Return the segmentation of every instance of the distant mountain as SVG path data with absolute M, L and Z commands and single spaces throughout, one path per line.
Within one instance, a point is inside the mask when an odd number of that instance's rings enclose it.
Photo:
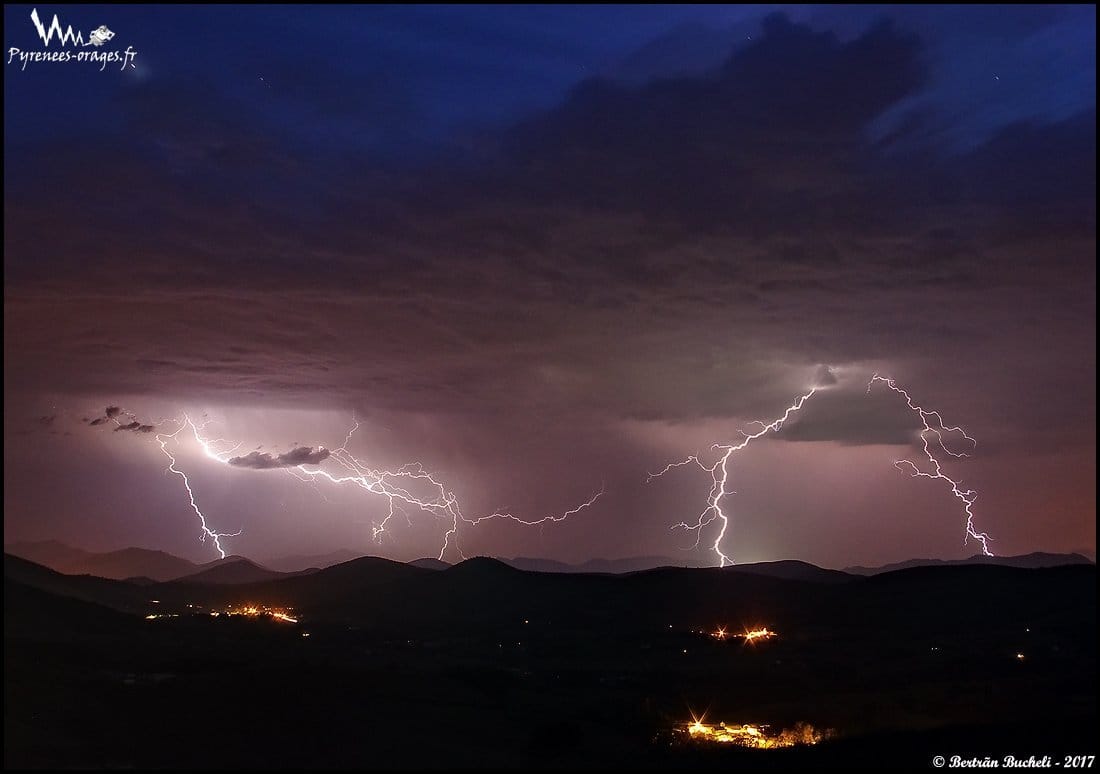
M 867 576 L 917 567 L 980 564 L 1030 569 L 1053 567 L 1066 565 L 1095 564 L 1090 559 L 1079 554 L 1058 554 L 1039 552 L 1024 555 L 1001 557 L 989 557 L 982 555 L 975 555 L 969 558 L 956 560 L 926 559 L 913 559 L 877 567 L 854 566 L 845 568 L 844 573 Z
M 383 590 L 423 575 L 437 576 L 435 572 L 376 557 L 362 557 L 327 568 L 296 573 L 276 573 L 261 567 L 261 574 L 246 566 L 237 566 L 237 560 L 210 569 L 211 573 L 224 567 L 234 580 L 230 582 L 220 582 L 219 573 L 213 575 L 215 582 L 205 580 L 195 581 L 195 576 L 157 585 L 145 591 L 148 596 L 154 596 L 167 606 L 191 603 L 217 608 L 244 602 L 277 606 L 331 611 L 332 617 L 342 618 L 378 597 L 394 600 L 394 604 L 403 599 L 400 590 L 393 595 Z M 238 578 L 254 574 L 267 576 L 260 580 L 239 582 Z
M 570 564 L 553 560 L 527 557 L 503 558 L 498 560 L 514 568 L 532 572 L 563 573 L 602 573 L 619 574 L 646 570 L 662 567 L 700 567 L 705 565 L 697 560 L 676 560 L 661 556 L 645 556 L 616 559 L 605 559 L 601 558 L 591 559 L 579 564 Z
M 449 563 L 435 558 L 428 558 L 426 557 L 408 562 L 409 565 L 423 569 L 436 570 L 445 570 L 453 566 Z
M 72 547 L 55 540 L 19 542 L 5 545 L 4 549 L 5 553 L 25 559 L 29 561 L 55 569 L 73 563 L 81 561 L 91 556 L 92 552 Z
M 126 612 L 182 611 L 189 606 L 210 610 L 246 603 L 295 608 L 306 621 L 356 627 L 369 626 L 373 632 L 403 638 L 414 630 L 427 637 L 455 630 L 501 632 L 528 625 L 578 631 L 616 632 L 669 630 L 686 631 L 709 625 L 766 626 L 780 632 L 832 631 L 838 626 L 860 628 L 868 622 L 909 637 L 927 631 L 931 621 L 945 629 L 973 625 L 976 599 L 984 616 L 1041 623 L 1064 614 L 1080 615 L 1082 626 L 1095 618 L 1095 566 L 1091 562 L 1036 570 L 983 563 L 917 567 L 865 577 L 844 575 L 791 561 L 724 568 L 659 568 L 623 574 L 524 572 L 492 558 L 472 558 L 440 572 L 368 556 L 311 573 L 240 584 L 173 582 L 145 586 L 94 577 L 64 575 L 16 557 L 5 556 L 5 580 L 57 595 L 92 602 Z M 233 559 L 213 569 L 254 572 L 252 564 Z
M 56 541 L 41 541 L 30 543 L 18 543 L 5 547 L 5 552 L 51 568 L 59 572 L 71 575 L 93 575 L 97 577 L 119 580 L 138 577 L 146 577 L 158 581 L 165 581 L 198 572 L 202 566 L 162 551 L 133 547 L 105 553 L 96 553 L 70 547 Z
M 329 553 L 308 555 L 292 555 L 263 561 L 264 566 L 279 572 L 295 572 L 312 568 L 322 569 L 359 558 L 364 556 L 363 552 L 349 549 L 341 549 Z
M 157 581 L 167 581 L 196 571 L 200 567 L 192 562 L 161 551 L 139 548 L 127 548 L 116 551 L 100 554 L 91 554 L 84 560 L 66 565 L 63 570 L 68 574 L 86 574 L 100 577 L 120 580 L 137 576 L 147 577 Z
M 261 566 L 243 557 L 231 556 L 205 565 L 198 572 L 173 579 L 182 583 L 225 585 L 236 585 L 263 582 L 294 576 L 303 573 L 287 573 L 277 572 Z M 308 573 L 317 571 L 312 569 L 303 572 Z

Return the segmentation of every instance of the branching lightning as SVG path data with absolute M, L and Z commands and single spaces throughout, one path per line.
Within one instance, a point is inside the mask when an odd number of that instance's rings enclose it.
M 420 462 L 411 462 L 394 469 L 374 468 L 349 451 L 352 440 L 361 425 L 354 420 L 340 447 L 330 450 L 318 448 L 322 455 L 302 464 L 266 465 L 262 467 L 281 467 L 297 481 L 308 484 L 327 501 L 317 484 L 324 482 L 339 486 L 351 486 L 386 499 L 385 516 L 372 524 L 372 539 L 381 543 L 393 518 L 400 515 L 412 526 L 411 512 L 428 513 L 446 525 L 437 557 L 441 560 L 452 550 L 465 559 L 457 538 L 461 526 L 473 527 L 493 519 L 512 521 L 524 526 L 545 526 L 560 523 L 593 506 L 606 491 L 603 487 L 583 502 L 566 511 L 533 519 L 523 518 L 503 509 L 473 517 L 465 515 L 454 492 Z M 692 465 L 709 474 L 711 485 L 704 508 L 692 522 L 681 521 L 670 528 L 696 532 L 695 549 L 701 545 L 705 528 L 718 523 L 711 547 L 721 568 L 733 563 L 722 547 L 730 526 L 730 517 L 723 500 L 735 492 L 729 488 L 731 457 L 759 439 L 776 432 L 823 387 L 817 385 L 801 395 L 776 418 L 768 422 L 758 421 L 759 429 L 751 433 L 743 431 L 741 442 L 712 445 L 718 457 L 708 465 L 697 454 L 668 464 L 658 472 L 648 474 L 647 482 L 662 476 L 675 468 Z M 991 556 L 989 535 L 975 528 L 973 507 L 978 494 L 945 473 L 935 451 L 936 447 L 955 459 L 968 456 L 965 451 L 956 451 L 948 444 L 959 437 L 975 447 L 977 442 L 960 427 L 946 425 L 940 413 L 915 404 L 910 394 L 892 380 L 874 373 L 867 385 L 868 394 L 877 381 L 904 398 L 909 409 L 921 420 L 920 436 L 928 467 L 923 469 L 910 460 L 895 460 L 895 466 L 915 477 L 943 480 L 966 512 L 964 544 L 972 538 L 980 543 L 984 555 Z M 181 477 L 192 509 L 199 519 L 204 543 L 209 538 L 222 558 L 227 555 L 221 539 L 242 534 L 215 531 L 198 505 L 190 481 L 169 447 L 186 428 L 207 458 L 225 465 L 239 465 L 249 458 L 232 458 L 242 444 L 219 438 L 207 438 L 202 433 L 208 422 L 197 424 L 184 413 L 174 432 L 156 434 L 157 443 L 169 462 L 166 471 Z M 124 426 L 117 417 L 123 410 L 109 407 L 108 416 L 122 429 L 130 429 L 137 421 Z M 320 460 L 334 462 L 340 470 L 322 467 Z M 277 462 L 286 462 L 289 455 L 279 455 Z M 305 458 L 299 456 L 289 459 L 294 464 Z
M 671 528 L 696 532 L 695 548 L 700 546 L 703 528 L 717 521 L 720 525 L 711 548 L 718 558 L 720 568 L 733 563 L 720 547 L 729 527 L 729 517 L 722 509 L 722 501 L 731 491 L 727 490 L 729 460 L 736 453 L 747 447 L 751 442 L 780 429 L 792 414 L 802 409 L 803 405 L 814 395 L 818 388 L 814 387 L 800 397 L 785 410 L 781 416 L 767 423 L 760 421 L 753 423 L 762 426 L 760 430 L 751 434 L 741 431 L 744 438 L 739 444 L 714 444 L 711 448 L 722 453 L 712 465 L 706 465 L 695 454 L 683 460 L 666 465 L 660 472 L 648 474 L 647 482 L 664 475 L 674 468 L 693 464 L 711 475 L 712 484 L 706 506 L 694 523 L 680 522 Z
M 922 426 L 920 436 L 924 453 L 931 467 L 931 472 L 921 469 L 910 460 L 897 460 L 893 463 L 899 470 L 909 471 L 912 476 L 945 481 L 953 495 L 962 502 L 966 517 L 964 545 L 972 538 L 981 544 L 983 555 L 994 556 L 987 545 L 992 539 L 987 533 L 977 531 L 974 524 L 973 506 L 978 494 L 973 490 L 963 490 L 961 483 L 945 474 L 940 463 L 933 452 L 932 441 L 944 452 L 954 458 L 968 457 L 968 453 L 952 451 L 945 442 L 945 435 L 962 437 L 975 448 L 978 442 L 958 426 L 946 426 L 939 412 L 926 410 L 915 404 L 907 391 L 897 386 L 893 379 L 879 376 L 876 372 L 868 383 L 867 389 L 868 393 L 876 382 L 880 382 L 904 398 L 908 407 L 920 419 Z
M 185 472 L 176 467 L 177 460 L 169 450 L 167 445 L 169 440 L 174 440 L 185 427 L 190 426 L 194 432 L 196 439 L 203 444 L 205 451 L 210 454 L 209 447 L 200 439 L 198 429 L 185 414 L 184 420 L 172 434 L 157 434 L 156 438 L 161 450 L 170 461 L 167 470 L 179 476 L 182 480 L 189 497 L 190 505 L 199 519 L 202 531 L 200 539 L 204 542 L 209 537 L 212 541 L 221 558 L 224 559 L 227 555 L 219 539 L 225 537 L 234 537 L 241 534 L 240 530 L 234 533 L 220 533 L 213 530 L 209 527 L 205 516 L 195 501 L 195 497 L 188 478 Z M 217 455 L 210 455 L 217 459 Z
M 593 505 L 605 493 L 603 488 L 581 504 L 565 512 L 530 520 L 521 518 L 503 510 L 472 518 L 465 515 L 454 493 L 419 462 L 412 462 L 395 469 L 375 469 L 356 457 L 349 449 L 352 438 L 361 425 L 355 420 L 341 446 L 330 451 L 327 458 L 336 462 L 344 471 L 334 473 L 320 467 L 300 465 L 284 468 L 294 479 L 315 486 L 319 480 L 336 485 L 350 485 L 387 499 L 387 515 L 372 526 L 372 538 L 377 542 L 382 541 L 392 518 L 400 512 L 411 525 L 407 507 L 433 515 L 447 524 L 438 555 L 440 560 L 452 549 L 465 559 L 456 537 L 461 524 L 473 526 L 490 519 L 506 519 L 528 526 L 544 525 L 563 521 Z M 155 436 L 162 450 L 170 461 L 168 470 L 180 476 L 188 492 L 192 508 L 199 517 L 203 532 L 202 539 L 211 538 L 223 559 L 226 554 L 218 539 L 240 534 L 217 533 L 209 528 L 205 517 L 197 505 L 187 475 L 177 467 L 177 461 L 167 448 L 168 441 L 176 438 L 187 427 L 207 458 L 230 466 L 231 456 L 242 444 L 231 445 L 226 439 L 206 439 L 201 433 L 205 425 L 196 425 L 185 413 L 176 432 Z M 424 489 L 427 494 L 417 494 Z

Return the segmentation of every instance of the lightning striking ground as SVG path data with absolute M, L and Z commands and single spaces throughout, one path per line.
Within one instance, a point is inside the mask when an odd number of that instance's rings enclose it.
M 360 426 L 355 420 L 340 447 L 327 452 L 326 458 L 335 461 L 344 471 L 334 473 L 319 467 L 307 467 L 303 464 L 283 468 L 296 480 L 316 486 L 317 481 L 326 481 L 335 485 L 350 485 L 386 499 L 387 514 L 372 526 L 372 538 L 378 543 L 385 537 L 390 521 L 400 512 L 411 525 L 408 508 L 427 513 L 444 522 L 446 526 L 438 556 L 441 561 L 450 549 L 466 558 L 458 544 L 458 532 L 462 524 L 474 526 L 491 519 L 511 520 L 526 526 L 542 526 L 563 521 L 592 506 L 606 492 L 603 488 L 577 506 L 564 512 L 528 520 L 500 510 L 473 518 L 464 514 L 455 494 L 419 462 L 411 462 L 393 470 L 373 468 L 354 455 L 348 448 L 353 436 Z M 156 435 L 162 451 L 170 460 L 168 470 L 180 476 L 189 495 L 192 508 L 199 517 L 203 531 L 202 539 L 211 538 L 223 559 L 226 554 L 219 539 L 240 534 L 217 533 L 208 527 L 206 518 L 197 505 L 188 479 L 167 447 L 169 440 L 175 440 L 183 428 L 188 428 L 206 457 L 225 465 L 232 465 L 231 456 L 242 444 L 226 448 L 230 442 L 224 439 L 207 439 L 201 434 L 202 428 L 184 414 L 175 433 Z
M 170 434 L 157 434 L 156 438 L 161 450 L 169 460 L 167 471 L 174 473 L 180 477 L 188 494 L 191 507 L 199 519 L 202 531 L 200 539 L 204 542 L 209 537 L 212 541 L 221 558 L 224 559 L 227 555 L 220 541 L 224 537 L 235 537 L 241 534 L 240 530 L 234 533 L 222 533 L 214 531 L 209 527 L 205 516 L 195 501 L 195 497 L 188 478 L 185 472 L 176 467 L 177 461 L 175 457 L 169 450 L 167 444 L 170 439 L 175 440 L 179 433 L 188 425 L 194 430 L 195 437 L 202 443 L 195 425 L 185 416 L 186 423 L 180 423 L 176 431 Z M 203 449 L 207 449 L 205 443 Z
M 973 506 L 978 494 L 973 490 L 963 490 L 960 482 L 944 473 L 940 462 L 933 453 L 932 440 L 944 452 L 954 458 L 968 457 L 968 453 L 952 451 L 945 442 L 945 435 L 962 437 L 975 448 L 978 442 L 958 426 L 946 426 L 939 412 L 926 410 L 915 404 L 907 391 L 897 386 L 894 380 L 874 373 L 867 387 L 868 394 L 875 382 L 880 382 L 904 398 L 909 409 L 920 419 L 922 426 L 920 436 L 924 453 L 931 467 L 931 472 L 921 469 L 910 460 L 895 460 L 894 465 L 900 470 L 910 472 L 912 476 L 945 481 L 953 495 L 962 502 L 966 518 L 964 537 L 964 545 L 971 539 L 978 541 L 985 556 L 994 556 L 987 545 L 992 539 L 987 533 L 977 531 L 974 524 Z
M 695 548 L 700 546 L 703 528 L 717 521 L 720 525 L 711 548 L 718 558 L 720 568 L 733 563 L 720 547 L 729 527 L 729 516 L 723 511 L 722 502 L 727 495 L 735 493 L 726 489 L 728 478 L 728 464 L 731 456 L 747 447 L 751 442 L 780 429 L 791 415 L 801 410 L 803 406 L 819 389 L 815 386 L 785 409 L 781 416 L 767 423 L 756 421 L 762 427 L 758 432 L 750 434 L 742 431 L 744 438 L 739 444 L 714 444 L 711 449 L 721 451 L 720 457 L 711 465 L 704 464 L 696 454 L 681 461 L 670 463 L 657 473 L 648 474 L 647 482 L 662 476 L 674 468 L 693 464 L 711 475 L 712 484 L 706 507 L 699 515 L 694 523 L 680 522 L 670 529 L 682 529 L 696 532 Z

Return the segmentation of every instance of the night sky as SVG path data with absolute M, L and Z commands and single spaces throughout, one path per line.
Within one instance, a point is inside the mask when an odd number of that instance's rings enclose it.
M 959 501 L 939 482 L 910 478 L 891 463 L 920 454 L 917 420 L 889 390 L 865 391 L 872 373 L 886 374 L 979 441 L 970 458 L 946 460 L 945 468 L 979 494 L 974 511 L 996 554 L 1096 549 L 1095 7 L 598 7 L 164 8 L 6 5 L 4 48 L 42 49 L 29 12 L 87 33 L 105 23 L 116 35 L 104 48 L 136 49 L 135 66 L 5 61 L 4 541 L 52 538 L 95 550 L 145 545 L 199 561 L 217 558 L 156 442 L 184 411 L 267 464 L 218 465 L 182 436 L 173 448 L 204 512 L 232 552 L 261 559 L 345 548 L 404 560 L 437 555 L 445 523 L 411 510 L 375 545 L 370 527 L 386 514 L 385 500 L 352 487 L 296 482 L 277 462 L 296 448 L 339 447 L 355 417 L 362 424 L 349 448 L 378 468 L 419 461 L 448 484 L 472 518 L 503 507 L 528 520 L 561 513 L 605 490 L 593 507 L 540 529 L 493 519 L 458 533 L 466 555 L 537 556 L 567 561 L 647 555 L 711 563 L 691 534 L 669 528 L 704 509 L 711 477 L 687 466 L 647 484 L 646 473 L 759 427 L 824 376 L 832 383 L 771 439 L 752 444 L 731 463 L 725 552 L 736 562 L 796 558 L 831 567 L 972 554 Z M 111 405 L 151 431 L 92 422 Z

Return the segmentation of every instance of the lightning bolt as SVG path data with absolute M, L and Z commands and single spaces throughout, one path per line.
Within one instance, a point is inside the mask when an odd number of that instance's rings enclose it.
M 701 542 L 703 528 L 717 521 L 721 525 L 711 547 L 718 558 L 720 568 L 733 563 L 720 547 L 729 527 L 729 518 L 722 508 L 722 501 L 729 494 L 735 493 L 727 490 L 729 460 L 736 453 L 744 449 L 752 442 L 770 433 L 779 431 L 791 415 L 802 409 L 803 405 L 814 395 L 818 388 L 814 387 L 797 399 L 777 418 L 768 423 L 757 421 L 753 423 L 761 426 L 760 430 L 751 434 L 741 431 L 744 438 L 739 444 L 714 444 L 710 449 L 722 452 L 712 465 L 705 465 L 696 454 L 667 465 L 659 472 L 648 474 L 647 483 L 675 468 L 693 464 L 711 475 L 712 484 L 707 500 L 707 506 L 699 515 L 694 523 L 680 522 L 670 529 L 682 529 L 696 532 L 696 541 L 694 547 L 698 548 Z
M 209 537 L 212 541 L 221 558 L 225 558 L 227 554 L 221 544 L 220 539 L 224 537 L 235 537 L 241 534 L 240 530 L 234 533 L 220 533 L 210 529 L 205 516 L 197 504 L 188 477 L 185 472 L 176 467 L 177 460 L 168 448 L 168 440 L 175 440 L 178 435 L 184 428 L 189 426 L 193 429 L 196 439 L 203 443 L 199 437 L 199 430 L 185 414 L 184 421 L 179 423 L 179 427 L 172 434 L 157 434 L 156 438 L 161 450 L 170 461 L 166 472 L 172 472 L 180 477 L 188 494 L 191 507 L 199 519 L 202 532 L 200 539 L 204 542 Z M 203 444 L 205 451 L 210 454 L 209 447 Z
M 466 516 L 453 492 L 419 462 L 412 462 L 394 470 L 376 469 L 367 465 L 348 450 L 352 437 L 360 426 L 356 419 L 340 448 L 332 450 L 331 458 L 344 468 L 346 475 L 334 475 L 323 469 L 309 469 L 300 466 L 297 470 L 308 477 L 325 479 L 335 484 L 349 484 L 387 498 L 388 513 L 371 531 L 376 542 L 381 542 L 390 521 L 405 504 L 433 515 L 448 523 L 437 558 L 442 560 L 452 546 L 461 557 L 466 558 L 457 542 L 457 534 L 461 523 L 474 526 L 486 520 L 497 519 L 511 520 L 526 526 L 535 526 L 560 522 L 592 506 L 605 492 L 604 488 L 576 507 L 562 513 L 531 520 L 523 519 L 505 511 L 499 511 L 473 518 Z M 417 485 L 427 488 L 431 496 L 416 495 L 408 487 Z
M 330 451 L 328 459 L 338 464 L 343 471 L 332 472 L 319 467 L 294 466 L 284 469 L 296 480 L 316 486 L 316 481 L 326 481 L 334 485 L 356 487 L 370 494 L 384 497 L 388 505 L 385 517 L 372 526 L 372 537 L 377 543 L 382 541 L 390 521 L 400 512 L 412 524 L 406 506 L 430 514 L 447 524 L 438 555 L 441 561 L 451 548 L 465 559 L 457 538 L 460 525 L 474 526 L 490 519 L 511 520 L 526 526 L 544 525 L 561 522 L 592 506 L 605 492 L 604 488 L 579 505 L 565 512 L 529 520 L 518 517 L 506 511 L 499 511 L 473 518 L 465 515 L 454 492 L 419 462 L 411 462 L 394 469 L 374 469 L 348 450 L 353 437 L 361 425 L 355 419 L 340 447 Z M 232 535 L 210 531 L 202 513 L 196 504 L 190 484 L 185 473 L 176 467 L 177 461 L 167 448 L 168 441 L 175 438 L 187 427 L 206 457 L 222 464 L 229 465 L 231 456 L 242 444 L 227 448 L 230 440 L 203 438 L 202 431 L 206 423 L 197 426 L 185 413 L 175 433 L 156 436 L 162 450 L 170 460 L 169 471 L 181 476 L 189 495 L 192 507 L 201 520 L 204 540 L 210 536 L 221 555 L 226 556 L 218 539 Z
M 915 404 L 907 391 L 897 386 L 894 380 L 874 373 L 867 387 L 868 394 L 875 382 L 880 382 L 904 398 L 909 409 L 920 419 L 922 426 L 920 434 L 924 453 L 931 467 L 931 472 L 922 470 L 910 460 L 897 460 L 893 463 L 899 470 L 911 472 L 911 476 L 942 480 L 947 483 L 953 495 L 962 502 L 966 517 L 964 545 L 971 539 L 978 541 L 985 556 L 994 556 L 987 545 L 992 539 L 987 533 L 977 531 L 974 524 L 973 506 L 978 494 L 973 490 L 962 490 L 961 483 L 944 473 L 941 464 L 933 452 L 933 443 L 951 457 L 962 458 L 970 456 L 964 452 L 954 452 L 945 444 L 945 435 L 958 435 L 975 447 L 978 443 L 959 426 L 946 426 L 939 412 L 926 410 Z

